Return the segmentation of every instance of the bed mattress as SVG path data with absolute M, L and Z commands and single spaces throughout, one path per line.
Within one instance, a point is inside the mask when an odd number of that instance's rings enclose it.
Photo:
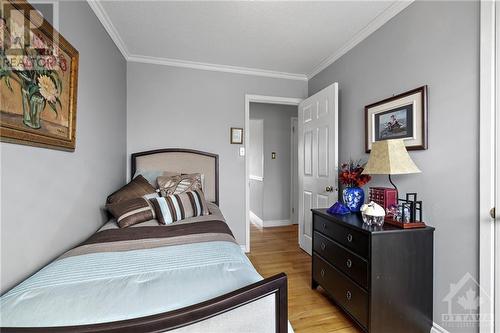
M 0 327 L 48 327 L 93 324 L 142 317 L 174 310 L 204 301 L 256 282 L 262 279 L 234 239 L 217 206 L 210 204 L 211 215 L 186 220 L 167 226 L 161 226 L 154 220 L 125 229 L 118 229 L 114 222 L 109 222 L 88 240 L 65 254 L 5 294 L 0 299 Z

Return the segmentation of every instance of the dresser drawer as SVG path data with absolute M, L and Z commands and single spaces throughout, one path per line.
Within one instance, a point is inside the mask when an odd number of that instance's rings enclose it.
M 314 254 L 313 259 L 313 277 L 334 299 L 339 304 L 361 324 L 366 329 L 368 325 L 368 294 L 342 273 L 338 270 Z
M 356 282 L 366 289 L 368 285 L 368 265 L 366 261 L 357 255 L 324 236 L 318 232 L 314 232 L 313 243 L 313 250 L 320 255 L 330 263 L 343 272 Z
M 368 235 L 350 228 L 342 226 L 342 225 L 328 221 L 328 220 L 318 215 L 314 215 L 314 230 L 326 235 L 346 247 L 365 258 L 368 258 L 369 239 Z

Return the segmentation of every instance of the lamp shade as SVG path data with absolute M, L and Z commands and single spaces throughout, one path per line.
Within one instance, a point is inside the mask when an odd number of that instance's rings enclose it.
M 394 140 L 389 140 L 377 141 L 372 144 L 372 149 L 367 163 L 362 174 L 389 174 L 387 175 L 404 174 L 419 173 L 421 172 L 410 157 L 407 151 L 403 139 L 396 139 Z

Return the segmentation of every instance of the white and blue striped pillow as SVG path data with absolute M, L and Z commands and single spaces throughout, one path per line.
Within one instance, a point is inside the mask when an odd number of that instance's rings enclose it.
M 208 207 L 202 191 L 197 189 L 198 190 L 189 191 L 179 194 L 167 195 L 163 197 L 152 198 L 151 202 L 154 208 L 158 221 L 162 224 L 169 224 L 183 219 L 205 215 L 209 215 Z

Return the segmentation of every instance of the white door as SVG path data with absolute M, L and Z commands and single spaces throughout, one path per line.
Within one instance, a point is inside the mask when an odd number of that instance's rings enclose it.
M 338 198 L 337 181 L 338 151 L 338 83 L 334 83 L 299 104 L 298 116 L 299 120 L 298 127 L 298 134 L 299 208 L 298 216 L 299 228 L 299 246 L 311 255 L 312 249 L 312 217 L 311 208 L 326 208 L 333 204 Z
M 495 173 L 494 177 L 495 181 L 494 198 L 495 205 L 490 215 L 493 219 L 495 224 L 496 237 L 495 241 L 496 247 L 494 256 L 496 261 L 495 266 L 495 282 L 494 291 L 495 289 L 494 304 L 495 309 L 494 318 L 494 328 L 497 333 L 500 328 L 500 224 L 498 216 L 500 212 L 500 90 L 499 92 L 500 84 L 500 4 L 497 0 L 495 3 L 495 13 L 496 38 L 495 45 L 496 49 L 495 56 L 496 54 L 495 66 L 496 70 L 495 77 L 495 86 L 494 90 L 496 91 L 495 102 L 495 120 L 496 124 L 495 129 L 495 148 L 496 152 L 494 160 L 495 166 Z
M 479 274 L 481 299 L 479 329 L 480 333 L 494 333 L 500 331 L 500 221 L 499 217 L 500 207 L 500 73 L 500 6 L 498 1 L 481 1 L 481 33 L 480 86 L 480 167 L 479 229 L 480 233 L 479 262 L 480 270 Z
M 494 91 L 496 92 L 495 101 L 495 124 L 496 122 L 494 137 L 495 155 L 493 159 L 495 167 L 494 180 L 495 178 L 494 199 L 494 205 L 490 214 L 491 217 L 495 226 L 495 231 L 496 235 L 495 240 L 495 252 L 494 256 L 495 260 L 495 264 L 494 309 L 495 307 L 493 324 L 495 333 L 500 330 L 500 221 L 499 217 L 500 213 L 500 90 L 499 92 L 500 84 L 500 2 L 496 1 L 495 4 L 495 24 L 496 28 L 495 55 L 496 56 L 495 63 L 496 72 L 495 73 L 495 80 Z

